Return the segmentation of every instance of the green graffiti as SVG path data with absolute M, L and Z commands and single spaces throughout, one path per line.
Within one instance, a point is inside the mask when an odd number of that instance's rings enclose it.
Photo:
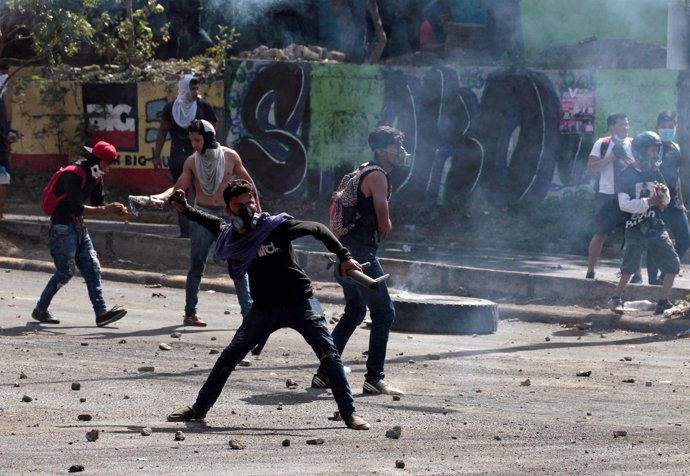
M 382 109 L 383 91 L 383 71 L 379 66 L 343 65 L 314 65 L 311 74 L 310 104 L 311 120 L 308 155 L 310 168 L 347 164 L 355 165 L 368 159 L 370 154 L 366 141 L 369 131 L 376 125 Z

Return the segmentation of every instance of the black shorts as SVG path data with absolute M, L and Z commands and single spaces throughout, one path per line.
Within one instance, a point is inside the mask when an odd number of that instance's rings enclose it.
M 610 234 L 616 226 L 623 224 L 625 216 L 623 212 L 620 210 L 618 201 L 617 194 L 609 194 L 597 193 L 595 199 L 595 206 L 596 208 L 594 222 L 594 234 Z

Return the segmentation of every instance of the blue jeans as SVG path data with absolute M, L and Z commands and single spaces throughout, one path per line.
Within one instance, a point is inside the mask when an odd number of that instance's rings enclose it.
M 214 405 L 230 375 L 240 361 L 260 342 L 277 329 L 288 327 L 298 331 L 314 351 L 331 383 L 332 392 L 342 416 L 347 417 L 355 412 L 354 398 L 346 378 L 341 359 L 329 332 L 320 303 L 314 297 L 293 305 L 266 309 L 253 307 L 240 326 L 230 343 L 220 355 L 206 381 L 200 390 L 194 406 L 198 412 L 205 413 Z
M 195 222 L 190 222 L 190 239 L 191 243 L 190 264 L 187 275 L 186 286 L 185 316 L 193 316 L 197 314 L 198 296 L 200 289 L 202 277 L 204 273 L 209 252 L 214 244 L 216 236 L 201 225 Z M 249 291 L 249 286 L 247 274 L 242 278 L 237 280 L 233 280 L 237 297 L 240 305 L 242 317 L 248 314 L 252 304 L 252 300 Z M 197 205 L 196 208 L 216 216 L 222 216 L 222 207 L 206 207 Z
M 88 232 L 84 226 L 83 240 L 79 241 L 79 233 L 74 225 L 53 224 L 50 229 L 50 249 L 56 270 L 44 289 L 36 306 L 39 311 L 47 311 L 53 298 L 60 288 L 66 285 L 74 275 L 75 267 L 78 268 L 85 281 L 94 312 L 98 315 L 107 310 L 103 295 L 100 264 Z
M 395 310 L 385 282 L 381 282 L 376 289 L 371 290 L 364 287 L 347 277 L 339 276 L 339 260 L 335 267 L 335 273 L 336 279 L 343 288 L 345 303 L 344 312 L 332 333 L 333 339 L 338 351 L 342 355 L 349 338 L 364 319 L 368 307 L 372 323 L 369 342 L 365 379 L 370 382 L 384 379 L 384 363 L 386 355 L 388 339 L 395 316 Z M 367 247 L 347 246 L 356 261 L 361 263 L 370 262 L 370 266 L 364 268 L 365 274 L 375 279 L 385 274 L 374 251 Z M 317 373 L 323 373 L 321 366 Z

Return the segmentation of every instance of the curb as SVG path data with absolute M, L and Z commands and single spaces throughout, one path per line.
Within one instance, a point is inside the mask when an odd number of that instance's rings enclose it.
M 671 336 L 684 336 L 690 333 L 690 319 L 666 319 L 646 313 L 619 315 L 608 312 L 594 312 L 590 309 L 574 306 L 526 305 L 499 303 L 499 320 L 509 320 L 514 319 L 526 322 L 559 324 L 568 329 L 577 329 L 581 331 L 615 329 L 641 333 L 647 333 Z M 102 268 L 101 273 L 104 280 L 146 285 L 160 284 L 161 286 L 178 289 L 185 289 L 186 275 L 170 275 L 152 272 L 127 270 L 111 268 Z M 47 261 L 5 257 L 0 257 L 0 268 L 8 270 L 17 270 L 53 273 L 54 269 L 52 262 Z M 341 288 L 337 283 L 324 281 L 313 281 L 317 298 L 322 302 L 337 304 L 344 304 Z M 234 286 L 229 278 L 221 277 L 205 277 L 202 281 L 202 290 L 213 290 L 218 292 L 235 293 Z

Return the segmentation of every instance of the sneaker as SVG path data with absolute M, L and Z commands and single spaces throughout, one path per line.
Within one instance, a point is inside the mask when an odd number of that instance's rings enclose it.
M 586 274 L 586 279 L 595 279 L 595 272 L 593 271 L 588 271 Z
M 634 274 L 631 278 L 630 280 L 630 284 L 641 284 L 642 282 L 642 276 L 638 274 Z
M 42 323 L 53 324 L 58 324 L 61 322 L 52 316 L 48 310 L 42 311 L 36 308 L 32 312 L 31 317 L 36 320 Z
M 331 387 L 329 379 L 327 376 L 318 373 L 313 375 L 311 387 L 314 388 L 329 388 Z M 343 366 L 344 371 L 346 379 L 351 373 L 351 368 L 347 366 Z
M 313 375 L 311 386 L 313 388 L 330 388 L 330 382 L 328 378 L 324 375 L 318 373 Z
M 365 381 L 363 387 L 363 393 L 371 395 L 383 394 L 390 395 L 404 395 L 404 392 L 389 385 L 383 380 L 377 381 Z
M 663 314 L 665 310 L 672 308 L 674 306 L 666 299 L 661 299 L 663 300 L 659 300 L 656 306 L 654 313 L 655 315 L 659 315 Z
M 184 326 L 205 327 L 207 326 L 207 323 L 200 318 L 199 316 L 195 315 L 191 316 L 185 316 L 183 323 Z
M 177 409 L 167 416 L 167 420 L 172 422 L 181 421 L 185 421 L 202 420 L 206 418 L 206 413 L 202 413 L 197 411 L 193 406 L 180 407 L 182 408 Z
M 353 413 L 347 417 L 343 418 L 348 428 L 356 430 L 368 430 L 372 427 L 368 422 L 361 417 Z
M 115 322 L 119 320 L 127 314 L 127 310 L 122 308 L 119 306 L 115 306 L 111 309 L 101 314 L 96 317 L 96 324 L 99 328 Z
M 624 313 L 624 309 L 623 302 L 621 298 L 622 297 L 614 296 L 608 300 L 607 304 L 610 310 L 615 313 L 619 314 L 623 314 Z

